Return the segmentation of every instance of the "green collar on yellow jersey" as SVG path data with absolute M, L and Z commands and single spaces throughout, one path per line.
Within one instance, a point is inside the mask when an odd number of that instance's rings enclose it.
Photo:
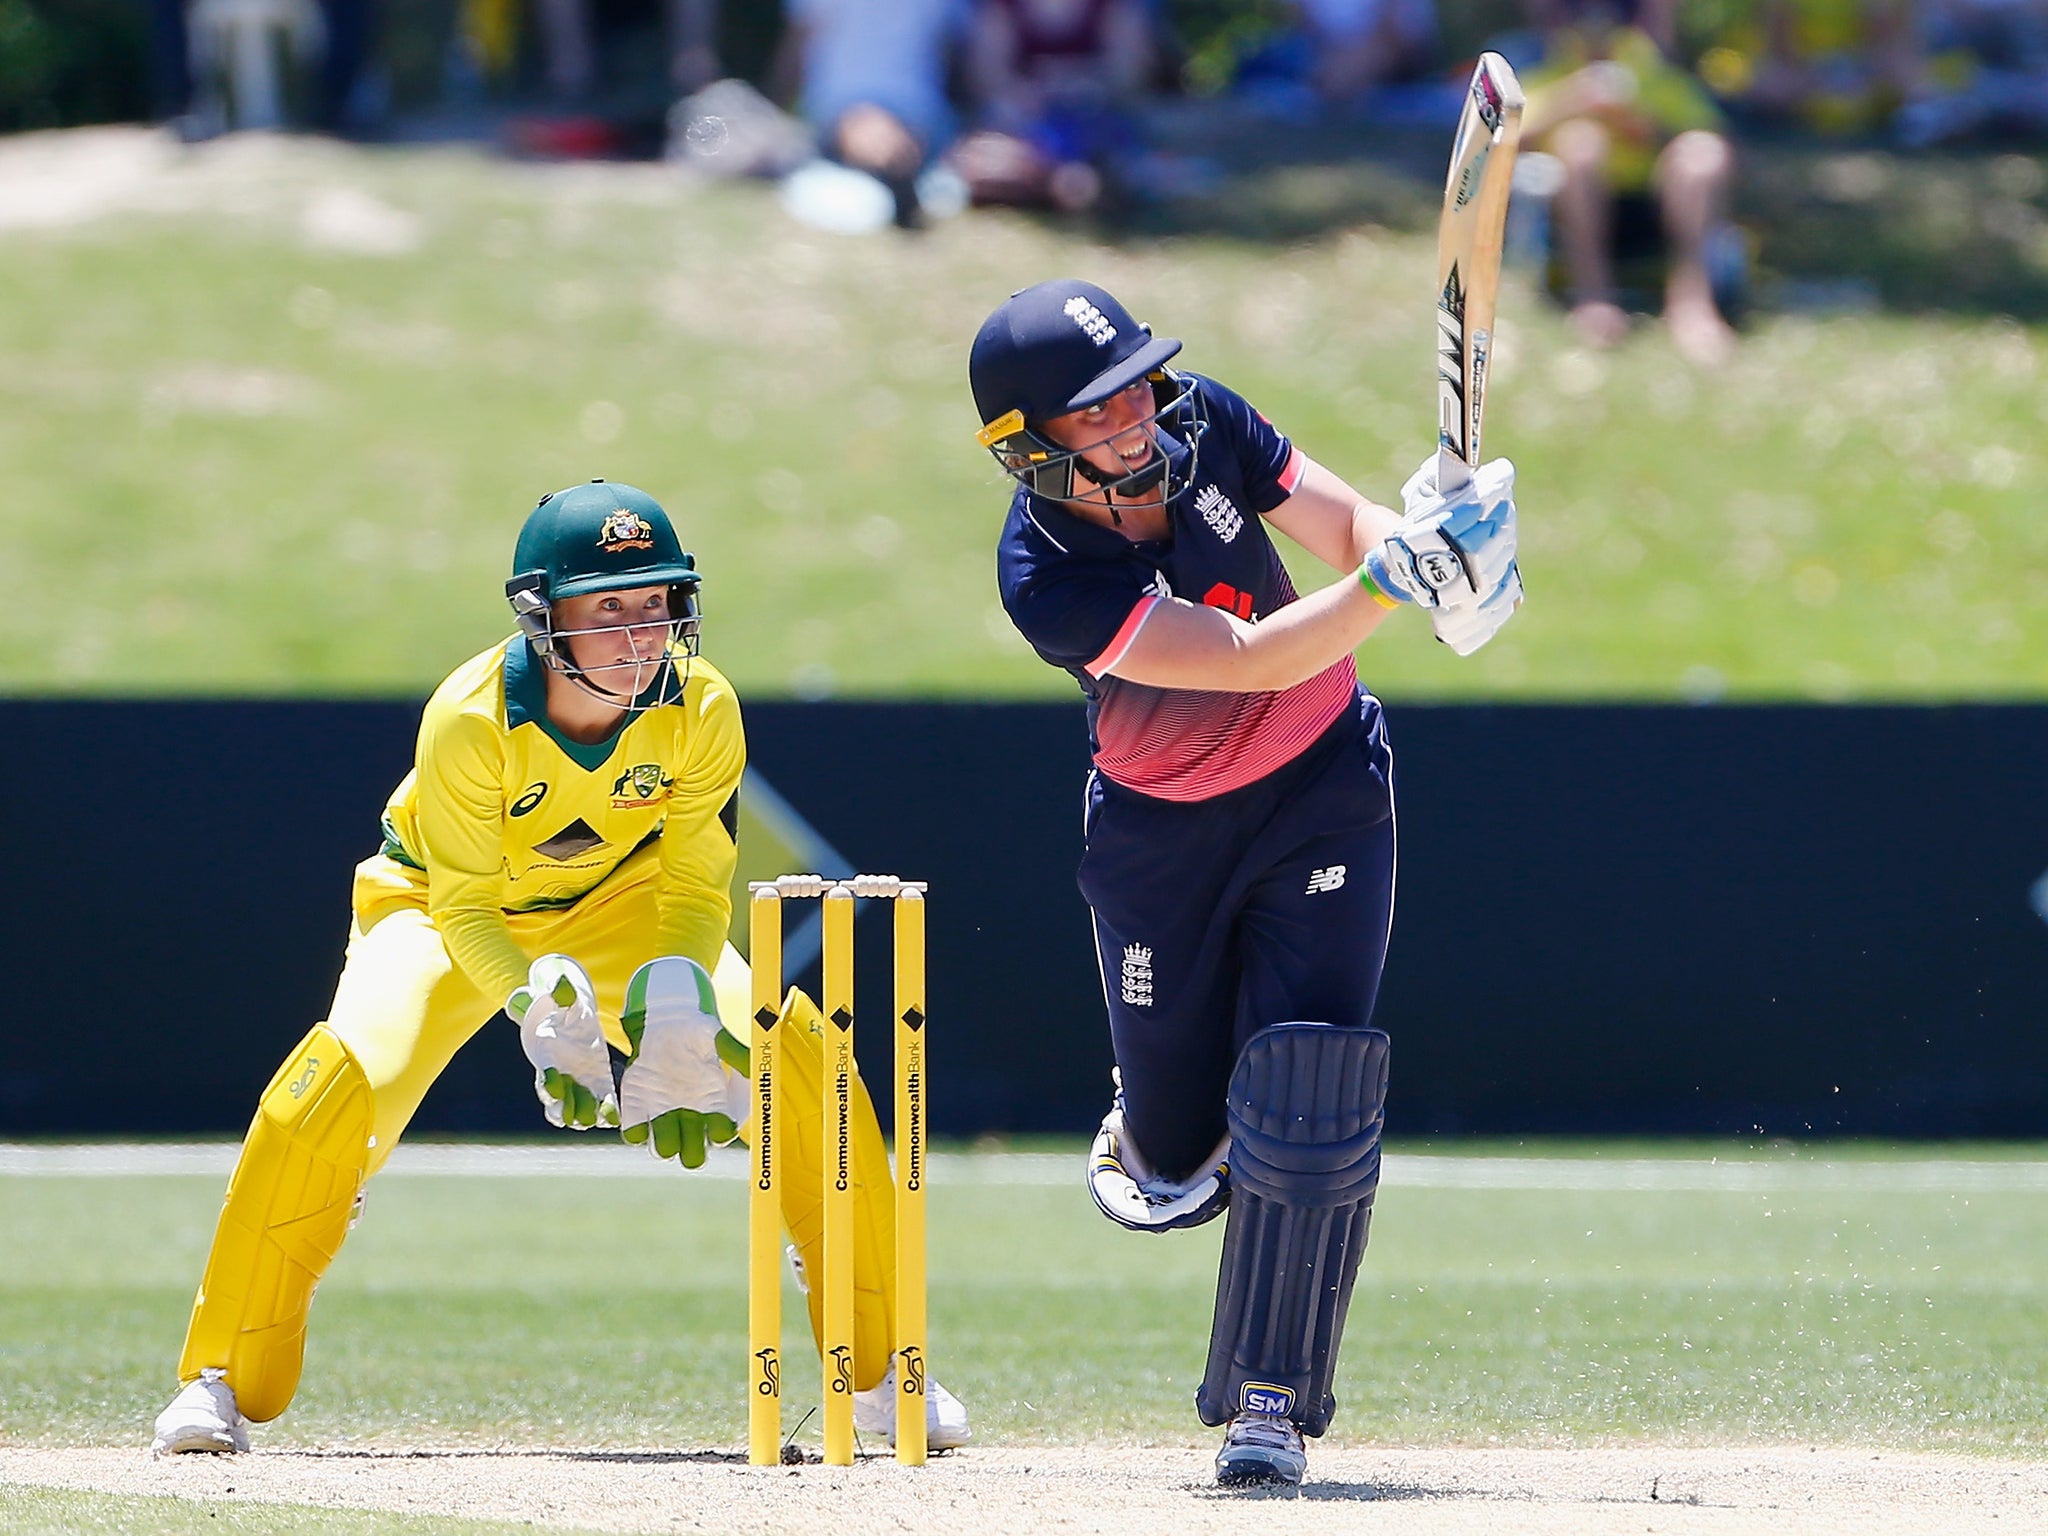
M 634 714 L 624 715 L 617 730 L 597 743 L 580 743 L 562 733 L 545 711 L 545 668 L 524 636 L 517 636 L 507 641 L 504 669 L 506 723 L 509 731 L 529 722 L 541 728 L 578 767 L 592 772 L 604 765 Z M 659 674 L 635 702 L 645 708 L 678 694 L 672 675 L 672 663 L 665 662 Z

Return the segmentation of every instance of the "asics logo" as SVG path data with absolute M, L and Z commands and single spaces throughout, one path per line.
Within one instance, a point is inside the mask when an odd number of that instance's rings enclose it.
M 1348 866 L 1341 864 L 1311 870 L 1304 894 L 1311 895 L 1335 891 L 1344 885 Z

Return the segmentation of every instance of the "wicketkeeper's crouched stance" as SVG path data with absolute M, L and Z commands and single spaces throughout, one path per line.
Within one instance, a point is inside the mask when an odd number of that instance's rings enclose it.
M 387 1160 L 427 1090 L 461 1045 L 502 1007 L 517 1023 L 549 1121 L 580 1130 L 606 1124 L 691 1168 L 751 1119 L 745 1049 L 719 1022 L 749 1016 L 748 967 L 726 942 L 744 740 L 732 686 L 698 655 L 698 574 L 659 504 L 633 487 L 595 482 L 546 497 L 523 527 L 508 588 L 520 632 L 457 669 L 423 712 L 415 766 L 386 807 L 384 850 L 357 866 L 348 954 L 329 1014 L 293 1051 L 262 1096 L 227 1194 L 179 1362 L 180 1392 L 155 1422 L 157 1451 L 246 1451 L 249 1424 L 281 1415 L 300 1381 L 311 1295 L 357 1215 L 366 1181 Z M 856 1078 L 855 1412 L 860 1428 L 894 1437 L 893 1186 L 871 1100 Z M 785 1001 L 781 1089 L 790 1094 L 783 1216 L 798 1252 L 817 1274 L 822 1233 L 821 1147 L 823 1072 L 821 1019 L 808 997 L 792 988 Z M 964 1408 L 932 1382 L 927 1430 L 935 1450 L 969 1438 Z
M 1459 655 L 1478 649 L 1508 620 L 1520 599 L 1511 465 L 1496 460 L 1451 494 L 1438 494 L 1434 454 L 1403 489 L 1404 515 L 1369 500 L 1308 458 L 1243 399 L 1214 380 L 1169 367 L 1181 343 L 1154 335 L 1102 288 L 1064 279 L 1014 293 L 981 327 L 969 365 L 983 443 L 1016 483 L 998 551 L 999 584 L 1008 615 L 1042 658 L 1073 673 L 1087 698 L 1093 763 L 1079 883 L 1093 914 L 1120 1087 L 1091 1154 L 1089 1186 L 1101 1210 L 1124 1226 L 1155 1233 L 1229 1214 L 1206 1373 L 1195 1401 L 1204 1423 L 1228 1426 L 1216 1467 L 1222 1483 L 1300 1482 L 1307 1466 L 1303 1440 L 1328 1428 L 1338 1346 L 1377 1188 L 1388 1041 L 1370 1024 L 1389 934 L 1394 874 L 1393 767 L 1379 702 L 1358 685 L 1352 653 L 1393 610 L 1418 607 Z M 1267 530 L 1281 530 L 1345 578 L 1300 598 Z

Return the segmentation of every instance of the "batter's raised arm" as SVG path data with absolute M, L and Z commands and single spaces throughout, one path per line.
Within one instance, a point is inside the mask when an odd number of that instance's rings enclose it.
M 1332 569 L 1351 574 L 1365 559 L 1368 553 L 1398 529 L 1403 514 L 1361 494 L 1334 472 L 1303 455 L 1295 492 L 1265 514 L 1267 521 Z
M 1415 510 L 1405 517 L 1361 496 L 1335 474 L 1306 459 L 1297 490 L 1266 517 L 1332 568 L 1351 571 L 1353 580 L 1339 581 L 1252 622 L 1212 606 L 1162 598 L 1135 620 L 1138 626 L 1114 664 L 1105 670 L 1122 679 L 1158 687 L 1243 691 L 1279 691 L 1304 682 L 1363 644 L 1388 613 L 1407 602 L 1431 610 L 1439 636 L 1463 654 L 1477 646 L 1460 643 L 1479 630 L 1478 644 L 1498 629 L 1487 601 L 1496 597 L 1513 564 L 1515 550 L 1511 467 L 1494 495 L 1445 503 L 1432 492 L 1410 498 Z
M 1362 580 L 1339 581 L 1254 623 L 1217 609 L 1174 598 L 1152 598 L 1135 636 L 1108 672 L 1121 679 L 1156 687 L 1241 692 L 1277 692 L 1308 680 L 1363 643 L 1393 608 Z
M 1360 569 L 1369 551 L 1400 529 L 1400 514 L 1359 494 L 1332 471 L 1303 456 L 1294 493 L 1266 514 L 1266 520 L 1333 569 L 1351 573 L 1354 579 L 1335 583 L 1253 624 L 1220 609 L 1171 600 L 1159 601 L 1113 670 L 1116 676 L 1152 686 L 1273 692 L 1303 682 L 1364 642 L 1396 604 L 1384 600 Z

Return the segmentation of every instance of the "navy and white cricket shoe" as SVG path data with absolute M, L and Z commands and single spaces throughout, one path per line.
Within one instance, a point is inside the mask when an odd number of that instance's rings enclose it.
M 1306 1459 L 1302 1431 L 1290 1418 L 1247 1411 L 1236 1414 L 1231 1420 L 1215 1462 L 1218 1485 L 1229 1487 L 1297 1487 L 1305 1477 Z

